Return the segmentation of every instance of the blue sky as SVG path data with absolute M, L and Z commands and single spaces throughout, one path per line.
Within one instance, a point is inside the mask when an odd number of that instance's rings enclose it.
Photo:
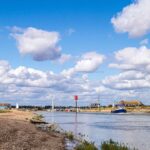
M 55 69 L 56 65 L 50 64 L 52 63 L 48 61 L 44 62 L 35 62 L 31 59 L 27 57 L 20 57 L 19 53 L 16 47 L 15 41 L 10 37 L 10 31 L 6 29 L 14 26 L 23 27 L 21 28 L 33 27 L 45 30 L 52 31 L 58 31 L 61 35 L 61 39 L 60 44 L 62 47 L 63 52 L 70 53 L 73 55 L 80 55 L 88 51 L 96 51 L 105 54 L 110 54 L 115 50 L 120 49 L 128 45 L 133 46 L 138 44 L 135 40 L 129 40 L 126 35 L 119 35 L 115 33 L 112 25 L 110 21 L 113 16 L 125 6 L 132 1 L 124 1 L 120 2 L 117 0 L 106 1 L 102 0 L 102 1 L 97 0 L 93 1 L 82 0 L 74 1 L 67 0 L 63 1 L 53 1 L 49 0 L 43 1 L 17 1 L 4 1 L 0 7 L 0 15 L 1 37 L 2 43 L 0 47 L 2 50 L 1 59 L 9 60 L 14 67 L 17 67 L 19 63 L 26 66 L 39 68 L 40 69 L 48 70 L 52 68 L 57 72 L 59 68 L 60 72 L 63 66 L 57 65 L 57 69 Z M 70 37 L 67 33 L 70 28 L 76 31 Z M 12 54 L 14 55 L 8 55 L 8 53 Z M 67 65 L 64 66 L 67 67 Z
M 61 78 L 63 81 L 56 83 L 54 87 L 49 84 L 48 86 L 52 91 L 49 92 L 55 95 L 54 93 L 59 91 L 61 93 L 61 98 L 57 98 L 56 104 L 64 104 L 68 105 L 73 103 L 65 99 L 71 99 L 67 97 L 68 92 L 62 88 L 61 90 L 56 86 L 61 83 L 67 86 L 68 82 L 74 81 L 73 85 L 79 84 L 83 86 L 88 86 L 89 89 L 81 89 L 81 87 L 75 87 L 71 90 L 70 95 L 79 94 L 85 100 L 81 101 L 81 104 L 88 104 L 96 101 L 96 94 L 94 90 L 99 88 L 102 96 L 102 103 L 104 104 L 113 103 L 114 95 L 118 94 L 115 99 L 125 98 L 126 99 L 143 99 L 144 103 L 149 104 L 147 97 L 144 93 L 142 97 L 138 97 L 139 91 L 143 91 L 143 88 L 149 89 L 148 71 L 141 71 L 140 67 L 148 68 L 148 61 L 144 62 L 142 61 L 136 62 L 139 58 L 137 57 L 141 55 L 145 61 L 149 55 L 149 41 L 150 19 L 145 18 L 141 18 L 140 14 L 135 10 L 140 10 L 144 14 L 148 14 L 149 10 L 147 8 L 150 3 L 146 0 L 140 0 L 136 1 L 132 0 L 60 0 L 46 0 L 42 1 L 36 0 L 1 0 L 0 11 L 0 60 L 7 61 L 11 67 L 5 75 L 5 80 L 7 77 L 7 82 L 1 85 L 7 86 L 6 90 L 2 87 L 2 93 L 9 93 L 11 97 L 3 96 L 0 99 L 14 103 L 18 101 L 23 104 L 47 104 L 48 94 L 46 86 L 40 90 L 45 92 L 45 96 L 42 97 L 42 92 L 36 91 L 35 86 L 31 79 L 30 83 L 25 84 L 21 83 L 21 88 L 18 88 L 18 77 L 19 79 L 19 84 L 24 81 L 20 81 L 25 68 L 30 68 L 47 73 L 48 71 L 52 71 L 55 77 L 48 77 L 47 82 L 52 82 L 56 76 Z M 9 84 L 15 86 L 17 95 L 11 93 L 8 88 Z M 19 91 L 27 92 L 27 95 L 31 95 L 31 97 L 20 100 L 22 96 Z M 44 44 L 40 42 L 45 40 L 50 42 L 55 38 L 57 39 L 52 44 L 46 43 L 47 46 L 42 47 Z M 81 80 L 84 75 L 88 81 L 87 85 L 84 85 Z M 125 61 L 134 56 L 138 59 L 130 62 Z M 37 81 L 36 86 L 40 86 L 43 80 L 43 76 L 40 76 L 41 82 Z M 26 80 L 30 79 L 34 70 L 29 73 L 30 75 L 26 76 Z M 8 83 L 8 76 L 10 73 L 9 82 L 13 75 L 13 81 Z M 38 36 L 33 39 L 32 37 L 33 31 Z M 143 80 L 145 86 L 140 86 L 141 80 Z M 141 28 L 141 23 L 146 24 L 145 28 Z M 140 74 L 142 77 L 137 78 L 134 74 Z M 39 43 L 34 43 L 36 39 L 41 38 L 40 39 Z M 35 90 L 37 94 L 33 94 L 31 90 Z M 56 49 L 61 49 L 56 55 Z M 115 67 L 109 67 L 111 64 L 115 64 Z M 19 66 L 26 67 L 19 70 Z M 125 75 L 129 73 L 132 78 Z M 50 56 L 50 50 L 54 56 Z M 124 65 L 128 66 L 128 68 L 124 69 Z M 87 69 L 89 64 L 92 68 Z M 29 46 L 35 46 L 33 49 Z M 34 57 L 38 57 L 39 61 Z M 63 63 L 59 62 L 63 59 Z M 113 80 L 110 76 L 114 76 Z M 38 98 L 38 102 L 34 100 Z M 62 56 L 65 56 L 65 61 Z M 27 91 L 23 88 L 28 88 Z M 90 94 L 87 99 L 87 94 Z M 28 35 L 31 36 L 29 40 Z M 4 62 L 0 64 L 3 66 Z M 119 63 L 121 66 L 117 67 Z M 138 82 L 134 83 L 136 79 Z M 27 45 L 30 49 L 26 48 Z M 143 5 L 145 8 L 143 11 Z

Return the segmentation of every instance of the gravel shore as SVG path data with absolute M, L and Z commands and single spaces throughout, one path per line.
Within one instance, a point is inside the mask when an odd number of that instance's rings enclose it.
M 40 130 L 35 127 L 34 125 L 29 122 L 29 119 L 31 119 L 33 115 L 31 112 L 13 111 L 9 113 L 0 113 L 0 150 L 64 150 L 64 139 L 63 135 L 53 132 L 48 133 Z

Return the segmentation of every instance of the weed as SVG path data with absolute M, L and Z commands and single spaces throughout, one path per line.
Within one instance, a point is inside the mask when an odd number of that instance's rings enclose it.
M 74 139 L 74 136 L 72 132 L 67 132 L 65 133 L 66 137 L 67 138 L 71 141 L 75 140 Z
M 108 141 L 104 141 L 101 145 L 101 150 L 132 150 L 124 144 L 122 143 L 115 142 L 111 139 Z M 135 149 L 134 148 L 134 150 L 135 150 Z
M 98 150 L 96 146 L 95 147 L 94 143 L 86 141 L 83 142 L 75 147 L 75 150 Z

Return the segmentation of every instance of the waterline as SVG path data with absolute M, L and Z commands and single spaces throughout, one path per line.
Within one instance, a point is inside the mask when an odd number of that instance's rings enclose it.
M 149 150 L 150 145 L 149 141 L 150 137 L 149 133 L 150 131 L 150 115 L 148 114 L 127 114 L 119 115 L 95 113 L 80 113 L 76 114 L 76 113 L 55 112 L 41 112 L 47 122 L 54 123 L 54 122 L 59 124 L 61 128 L 62 128 L 67 131 L 72 131 L 77 137 L 79 134 L 86 135 L 83 137 L 87 140 L 92 141 L 98 146 L 104 141 L 109 140 L 110 138 L 114 140 L 122 143 L 126 143 L 131 147 L 135 147 L 139 149 Z

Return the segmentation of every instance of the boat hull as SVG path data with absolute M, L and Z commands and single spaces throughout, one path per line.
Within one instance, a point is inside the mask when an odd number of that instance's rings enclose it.
M 112 110 L 111 113 L 124 113 L 128 112 L 124 109 L 120 109 L 116 110 Z

